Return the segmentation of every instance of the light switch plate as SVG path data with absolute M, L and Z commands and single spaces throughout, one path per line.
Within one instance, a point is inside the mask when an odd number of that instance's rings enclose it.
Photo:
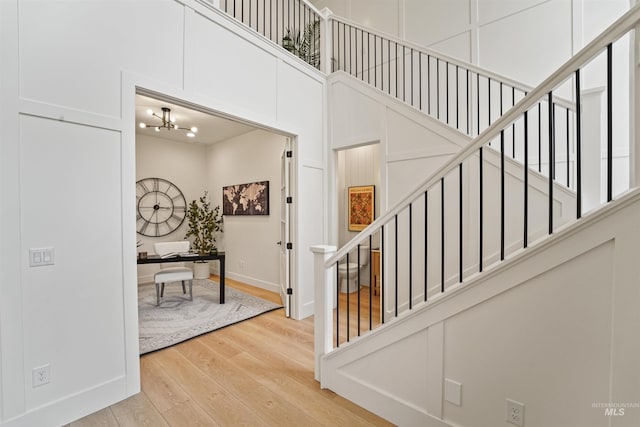
M 449 402 L 458 406 L 461 406 L 461 392 L 462 384 L 453 380 L 445 378 L 444 392 L 444 396 L 445 400 Z
M 49 265 L 53 265 L 55 260 L 53 247 L 48 247 L 44 248 L 29 248 L 29 265 L 32 267 Z

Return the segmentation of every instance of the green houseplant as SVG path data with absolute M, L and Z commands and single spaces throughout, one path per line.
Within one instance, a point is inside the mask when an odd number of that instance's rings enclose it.
M 304 29 L 302 35 L 299 29 L 297 30 L 288 29 L 282 40 L 282 47 L 291 53 L 297 56 L 314 67 L 319 68 L 320 64 L 320 21 L 316 20 L 307 24 Z
M 203 196 L 199 197 L 199 204 L 197 200 L 192 200 L 187 209 L 188 230 L 184 239 L 193 238 L 191 246 L 193 251 L 201 255 L 212 254 L 217 252 L 216 241 L 216 233 L 223 232 L 222 226 L 224 218 L 220 213 L 220 207 L 219 205 L 212 209 L 210 200 L 209 200 L 207 191 L 205 191 Z

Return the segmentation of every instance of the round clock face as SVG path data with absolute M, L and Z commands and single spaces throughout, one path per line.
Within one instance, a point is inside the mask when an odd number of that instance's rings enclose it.
M 137 232 L 142 235 L 146 236 L 155 237 L 165 236 L 176 230 L 183 222 L 186 215 L 187 205 L 185 197 L 178 187 L 166 180 L 161 178 L 145 178 L 136 183 L 137 210 L 136 223 Z

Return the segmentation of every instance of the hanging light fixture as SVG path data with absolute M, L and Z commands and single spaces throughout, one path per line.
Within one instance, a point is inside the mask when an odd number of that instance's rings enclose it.
M 175 118 L 171 117 L 171 112 L 170 108 L 162 107 L 162 116 L 155 113 L 152 109 L 148 109 L 147 112 L 150 116 L 156 117 L 162 121 L 162 124 L 158 125 L 153 125 L 142 122 L 139 125 L 140 128 L 145 128 L 149 127 L 154 129 L 156 132 L 160 132 L 161 129 L 172 130 L 183 130 L 187 132 L 186 135 L 189 137 L 193 138 L 198 131 L 197 127 L 190 127 L 190 128 L 178 126 L 175 122 Z

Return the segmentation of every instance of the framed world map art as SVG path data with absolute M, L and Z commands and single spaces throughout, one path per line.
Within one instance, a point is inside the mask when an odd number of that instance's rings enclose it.
M 223 187 L 223 214 L 231 216 L 238 215 L 269 215 L 269 181 L 262 181 L 250 183 L 227 186 Z
M 348 231 L 361 231 L 374 221 L 375 191 L 375 186 L 371 185 L 366 186 L 348 187 Z

